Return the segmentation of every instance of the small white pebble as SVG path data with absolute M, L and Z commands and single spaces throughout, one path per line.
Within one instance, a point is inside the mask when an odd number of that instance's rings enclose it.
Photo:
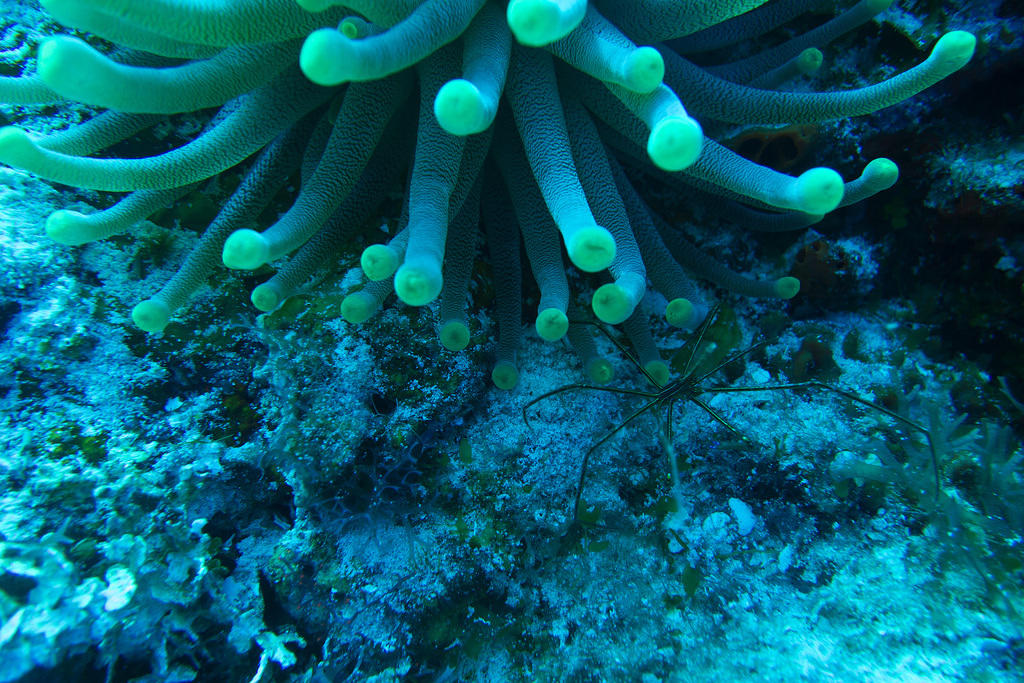
M 778 561 L 779 572 L 785 573 L 792 564 L 795 552 L 792 544 L 788 544 L 779 552 Z
M 740 536 L 747 536 L 753 529 L 757 520 L 750 507 L 742 501 L 736 498 L 730 498 L 728 502 L 730 508 L 737 522 Z

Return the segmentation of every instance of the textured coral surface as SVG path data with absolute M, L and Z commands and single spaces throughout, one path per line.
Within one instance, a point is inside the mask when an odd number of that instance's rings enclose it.
M 5 0 L 0 38 L 0 320 L 3 324 L 0 437 L 0 681 L 50 674 L 64 680 L 821 680 L 948 680 L 1018 676 L 1022 485 L 1015 427 L 1022 413 L 1012 344 L 963 331 L 1017 329 L 1006 291 L 1020 293 L 1022 247 L 1005 222 L 1019 215 L 1019 127 L 1011 97 L 983 85 L 1019 72 L 1020 19 L 1010 3 L 897 3 L 467 0 L 372 2 L 157 0 Z M 764 343 L 705 382 L 714 388 L 828 381 L 927 430 L 933 450 L 914 427 L 827 391 L 704 394 L 705 408 L 677 401 L 669 439 L 662 412 L 643 414 L 590 453 L 591 446 L 643 404 L 618 392 L 569 390 L 524 408 L 530 400 L 578 381 L 639 393 L 682 371 L 689 353 L 674 353 L 714 304 L 722 304 L 697 353 L 703 369 L 761 339 Z M 609 338 L 573 321 L 596 319 L 620 328 Z

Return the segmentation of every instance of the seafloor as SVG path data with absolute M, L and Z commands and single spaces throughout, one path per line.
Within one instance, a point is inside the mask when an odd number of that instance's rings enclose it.
M 930 430 L 942 477 L 937 493 L 928 448 L 915 429 L 824 389 L 704 395 L 745 442 L 693 404 L 678 404 L 672 422 L 678 481 L 671 475 L 662 417 L 646 416 L 619 432 L 592 456 L 579 525 L 569 525 L 581 459 L 594 442 L 631 413 L 636 400 L 594 391 L 566 392 L 522 411 L 531 397 L 583 379 L 573 353 L 527 333 L 520 351 L 520 386 L 505 392 L 490 384 L 492 291 L 483 272 L 474 286 L 474 339 L 467 353 L 445 352 L 436 342 L 431 311 L 392 305 L 365 326 L 348 325 L 336 313 L 347 283 L 334 274 L 272 315 L 255 315 L 246 294 L 258 278 L 224 272 L 164 334 L 146 335 L 133 326 L 127 312 L 196 241 L 190 217 L 207 216 L 221 189 L 215 186 L 137 227 L 132 235 L 72 248 L 49 243 L 41 223 L 56 208 L 109 205 L 111 199 L 0 169 L 0 681 L 519 681 L 1024 681 L 1022 574 L 1024 379 L 1024 240 L 1024 114 L 1020 2 L 902 2 L 828 52 L 840 73 L 858 73 L 857 57 L 867 51 L 904 69 L 944 29 L 974 31 L 982 47 L 967 69 L 901 106 L 815 130 L 805 155 L 849 174 L 854 158 L 885 153 L 902 166 L 899 185 L 806 231 L 769 240 L 694 234 L 733 266 L 762 273 L 800 272 L 806 291 L 789 303 L 726 296 L 711 335 L 719 353 L 766 341 L 747 358 L 706 381 L 709 386 L 750 386 L 818 379 L 885 406 Z M 32 1 L 0 1 L 0 65 L 9 76 L 31 67 L 31 46 L 47 31 Z M 88 110 L 0 108 L 0 120 L 39 130 L 86 117 Z M 644 380 L 618 350 L 602 339 L 601 350 L 616 366 L 615 386 L 644 389 Z M 669 359 L 686 335 L 659 328 L 656 341 Z M 193 121 L 183 118 L 161 132 L 173 143 Z

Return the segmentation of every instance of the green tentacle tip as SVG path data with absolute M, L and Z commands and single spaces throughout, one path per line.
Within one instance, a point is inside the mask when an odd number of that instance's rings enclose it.
M 871 13 L 876 14 L 886 10 L 893 4 L 894 0 L 868 0 L 867 4 L 867 8 Z
M 841 201 L 844 193 L 844 184 L 841 176 L 834 169 L 818 167 L 809 170 L 800 175 L 795 181 L 795 196 L 799 209 L 805 213 L 816 214 L 825 214 L 835 209 Z
M 16 167 L 24 165 L 36 152 L 36 147 L 26 131 L 15 126 L 6 126 L 0 129 L 0 162 Z
M 557 308 L 552 307 L 539 312 L 535 324 L 535 328 L 539 336 L 545 341 L 552 342 L 557 341 L 567 334 L 569 324 L 568 319 L 565 313 Z
M 563 37 L 574 27 L 563 25 L 563 11 L 556 0 L 511 0 L 507 6 L 506 16 L 509 27 L 518 42 L 528 47 L 541 47 Z
M 79 39 L 68 36 L 54 36 L 43 41 L 40 45 L 38 50 L 37 73 L 44 82 L 51 85 L 56 81 L 69 79 L 76 63 L 85 60 L 92 62 L 96 62 L 96 56 L 89 46 Z
M 786 276 L 776 280 L 773 287 L 775 295 L 781 299 L 791 299 L 800 291 L 800 282 L 796 277 Z
M 340 311 L 343 319 L 350 323 L 357 324 L 363 323 L 371 317 L 376 309 L 376 303 L 372 297 L 362 291 L 358 291 L 345 296 L 341 302 Z
M 594 358 L 587 362 L 585 369 L 587 376 L 593 383 L 602 385 L 611 382 L 614 378 L 614 369 L 610 362 L 604 358 Z
M 896 163 L 887 158 L 881 157 L 870 161 L 864 168 L 863 175 L 870 185 L 882 189 L 887 189 L 897 182 L 899 174 L 899 169 Z
M 150 298 L 135 305 L 132 310 L 131 317 L 136 326 L 143 331 L 153 333 L 162 331 L 168 324 L 171 312 L 165 303 L 156 299 Z
M 58 210 L 51 214 L 45 222 L 45 230 L 48 237 L 58 243 L 71 246 L 76 246 L 91 241 L 85 216 L 77 212 L 66 210 Z
M 38 45 L 37 58 L 37 72 L 41 77 L 46 70 L 47 63 L 52 63 L 55 57 L 59 57 L 60 51 L 59 45 L 62 40 L 67 40 L 74 41 L 75 39 L 69 36 L 53 36 L 44 40 Z
M 283 298 L 280 288 L 270 282 L 266 282 L 255 287 L 252 291 L 250 297 L 252 303 L 259 311 L 268 312 L 274 310 L 279 306 Z
M 823 53 L 817 48 L 812 47 L 804 50 L 797 58 L 797 69 L 804 75 L 811 75 L 817 72 L 820 68 L 823 62 Z
M 510 390 L 517 386 L 519 375 L 518 371 L 514 364 L 508 361 L 500 361 L 495 364 L 491 374 L 492 381 L 496 387 L 505 390 Z
M 598 288 L 593 295 L 591 305 L 596 316 L 602 321 L 609 324 L 619 324 L 628 318 L 634 308 L 629 298 L 620 286 L 614 283 L 607 283 Z
M 667 363 L 661 360 L 656 360 L 648 362 L 644 365 L 644 369 L 654 380 L 659 387 L 667 385 L 671 377 L 671 371 Z
M 615 256 L 616 250 L 614 239 L 608 230 L 596 225 L 577 229 L 567 242 L 566 247 L 570 259 L 574 265 L 586 272 L 596 272 L 606 269 L 612 262 Z
M 439 337 L 442 345 L 447 349 L 453 351 L 460 351 L 464 349 L 468 346 L 470 339 L 470 332 L 465 323 L 459 320 L 449 320 L 439 329 Z
M 232 233 L 225 242 L 222 252 L 222 260 L 225 266 L 235 269 L 253 270 L 266 263 L 270 257 L 270 250 L 268 242 L 260 233 L 250 229 L 240 229 Z
M 434 103 L 435 117 L 442 128 L 453 135 L 465 136 L 484 131 L 491 123 L 480 91 L 473 83 L 464 79 L 454 79 L 444 84 L 437 93 Z
M 307 37 L 301 48 L 299 62 L 302 72 L 314 83 L 324 86 L 334 86 L 353 79 L 351 65 L 356 62 L 352 41 L 336 29 L 325 28 L 316 30 Z
M 628 57 L 625 65 L 626 87 L 635 92 L 643 94 L 653 92 L 662 82 L 665 72 L 665 67 L 663 57 L 655 48 L 648 46 L 642 46 L 632 51 Z
M 703 132 L 698 122 L 690 117 L 674 116 L 659 121 L 651 131 L 647 144 L 647 152 L 653 163 L 663 170 L 672 172 L 684 170 L 695 162 L 699 155 L 703 142 Z
M 974 35 L 968 32 L 957 30 L 945 34 L 939 38 L 932 51 L 930 59 L 935 60 L 944 68 L 954 71 L 966 65 L 973 55 L 976 48 L 977 40 Z
M 669 325 L 681 329 L 686 329 L 691 327 L 696 324 L 697 310 L 693 303 L 687 299 L 680 297 L 669 302 L 666 308 L 665 317 Z
M 393 248 L 383 244 L 374 244 L 365 248 L 360 258 L 360 266 L 367 278 L 373 281 L 379 281 L 388 278 L 397 270 L 399 263 L 399 256 Z
M 344 37 L 352 40 L 360 38 L 360 26 L 354 18 L 346 18 L 339 23 L 338 30 Z
M 403 264 L 395 274 L 394 284 L 397 295 L 404 303 L 414 306 L 420 306 L 425 305 L 437 298 L 441 291 L 443 282 L 441 273 L 439 268 L 427 268 L 420 265 Z

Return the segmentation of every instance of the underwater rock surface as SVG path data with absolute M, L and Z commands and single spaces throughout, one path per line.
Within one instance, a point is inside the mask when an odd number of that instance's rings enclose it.
M 377 680 L 1014 680 L 1020 676 L 1022 478 L 1021 265 L 1021 100 L 1021 9 L 1012 2 L 766 3 L 781 23 L 729 44 L 753 3 L 610 2 L 562 3 L 553 47 L 532 47 L 504 2 L 351 2 L 351 11 L 308 2 L 1 1 L 0 91 L 13 101 L 14 79 L 43 79 L 56 98 L 0 105 L 0 207 L 0 579 L 0 680 Z M 298 112 L 279 132 L 265 119 L 229 139 L 249 151 L 217 171 L 173 187 L 125 186 L 129 161 L 109 172 L 84 160 L 76 177 L 17 156 L 19 132 L 50 136 L 114 109 L 163 107 L 158 117 L 90 159 L 134 159 L 172 153 L 246 116 L 245 96 L 278 78 L 308 95 L 279 103 Z M 653 106 L 635 80 L 607 88 L 609 60 L 588 57 L 585 29 L 620 50 L 658 43 L 718 77 L 790 94 L 782 120 L 731 119 L 676 81 L 669 52 L 662 57 L 677 102 Z M 847 115 L 787 119 L 800 95 L 863 89 L 921 65 L 939 37 L 962 30 L 977 38 L 976 53 L 962 69 L 904 101 Z M 575 205 L 611 236 L 616 259 L 635 248 L 640 261 L 609 260 L 604 234 L 575 254 L 579 230 L 552 206 L 536 159 L 560 147 L 548 120 L 513 103 L 539 101 L 523 65 L 551 74 L 580 191 Z M 247 57 L 247 76 L 202 89 L 89 89 L 94 80 L 52 74 L 99 59 L 162 72 L 231 52 L 225 73 Z M 523 410 L 527 402 L 577 382 L 651 394 L 651 378 L 697 376 L 763 341 L 692 388 L 751 388 L 813 381 L 841 388 L 910 422 L 821 388 L 722 392 L 675 396 L 669 441 L 664 410 L 648 411 L 590 450 L 643 404 L 643 398 L 602 390 L 562 391 Z M 466 129 L 446 133 L 436 93 L 457 76 L 489 88 L 470 56 L 500 57 L 503 34 L 509 55 L 504 100 Z M 722 156 L 695 178 L 652 166 L 648 133 L 667 120 L 688 136 L 691 119 Z M 821 48 L 821 68 L 744 75 L 738 65 L 836 22 L 848 29 L 799 49 Z M 271 243 L 261 262 L 221 265 L 233 230 L 221 210 L 255 193 L 262 202 L 238 210 Z M 360 58 L 411 12 L 423 31 L 400 35 L 431 67 Z M 323 50 L 355 48 L 365 69 L 395 69 L 393 74 L 318 72 L 305 36 L 328 27 Z M 365 282 L 359 256 L 388 242 L 411 287 Z M 436 260 L 437 235 L 393 242 L 437 203 L 448 209 L 444 266 Z M 859 202 L 836 209 L 827 173 L 810 183 L 819 202 L 789 191 L 808 169 L 835 169 Z M 887 189 L 850 186 L 873 158 L 898 165 L 900 180 Z M 353 131 L 384 141 L 327 166 L 333 139 Z M 546 248 L 491 223 L 548 218 Z M 652 20 L 695 6 L 719 7 L 686 30 Z M 333 181 L 359 190 L 327 211 L 314 195 Z M 778 196 L 723 170 L 733 164 L 785 185 Z M 109 218 L 117 234 L 77 233 L 77 214 Z M 735 217 L 798 228 L 776 233 L 735 230 Z M 609 336 L 565 322 L 595 316 L 622 326 Z M 288 128 L 297 137 L 276 156 L 253 157 Z M 565 290 L 544 280 L 543 254 L 556 259 Z M 693 354 L 692 330 L 716 303 L 715 316 Z M 217 10 L 263 9 L 220 24 Z M 280 161 L 279 192 L 260 184 Z M 129 189 L 148 211 L 118 203 Z M 589 161 L 608 159 L 606 183 Z M 729 271 L 700 270 L 708 255 Z M 204 268 L 174 282 L 192 259 Z M 679 271 L 659 259 L 656 236 Z M 630 186 L 645 207 L 630 214 Z M 439 299 L 417 300 L 418 281 Z

